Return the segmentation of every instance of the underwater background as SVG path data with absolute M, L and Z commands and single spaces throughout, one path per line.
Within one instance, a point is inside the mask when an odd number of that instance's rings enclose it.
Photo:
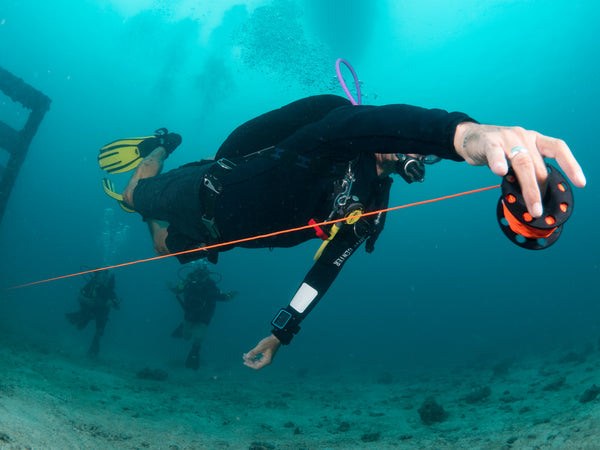
M 53 101 L 30 147 L 0 226 L 0 289 L 154 256 L 146 226 L 136 214 L 127 214 L 102 192 L 96 155 L 103 145 L 118 138 L 149 134 L 161 126 L 183 135 L 183 144 L 166 160 L 165 170 L 213 155 L 229 132 L 246 120 L 307 95 L 329 93 L 344 95 L 335 76 L 334 62 L 340 57 L 350 61 L 360 78 L 364 104 L 402 103 L 464 112 L 484 124 L 517 125 L 565 140 L 582 166 L 589 185 L 575 191 L 575 210 L 556 245 L 542 251 L 528 251 L 511 244 L 495 221 L 499 189 L 391 212 L 374 253 L 356 252 L 318 307 L 311 313 L 291 345 L 280 350 L 272 366 L 258 373 L 243 367 L 241 356 L 270 332 L 270 319 L 288 302 L 311 265 L 317 240 L 292 249 L 258 250 L 236 249 L 222 254 L 214 270 L 222 274 L 221 289 L 240 291 L 232 302 L 219 304 L 200 353 L 204 363 L 240 373 L 255 382 L 268 370 L 270 378 L 305 369 L 315 373 L 395 373 L 414 368 L 440 373 L 458 367 L 491 366 L 502 360 L 600 345 L 600 244 L 596 237 L 600 191 L 597 184 L 600 59 L 598 33 L 600 7 L 596 1 L 455 1 L 263 0 L 235 1 L 3 0 L 0 10 L 0 65 L 50 97 Z M 112 312 L 101 345 L 100 362 L 172 367 L 185 358 L 189 345 L 169 337 L 181 319 L 181 310 L 166 283 L 177 281 L 178 261 L 168 258 L 115 269 L 117 294 L 122 300 L 121 310 Z M 84 277 L 78 276 L 0 292 L 0 335 L 45 346 L 50 352 L 84 356 L 94 330 L 79 332 L 67 324 L 63 314 L 75 308 Z M 500 180 L 488 170 L 446 160 L 428 168 L 425 183 L 406 185 L 399 177 L 394 181 L 390 207 L 499 184 Z M 20 129 L 29 112 L 0 93 L 0 120 Z M 129 174 L 113 178 L 121 190 Z

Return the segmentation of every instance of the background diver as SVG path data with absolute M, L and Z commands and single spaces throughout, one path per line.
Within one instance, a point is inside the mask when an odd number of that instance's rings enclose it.
M 235 296 L 237 292 L 222 293 L 217 284 L 220 280 L 220 275 L 210 271 L 206 263 L 197 263 L 179 284 L 175 286 L 169 286 L 170 290 L 174 293 L 184 312 L 184 321 L 172 332 L 172 337 L 191 340 L 192 345 L 185 363 L 186 368 L 197 370 L 199 366 L 199 353 L 204 336 L 214 314 L 217 301 L 229 301 Z M 219 277 L 215 282 L 214 276 Z
M 352 217 L 359 212 L 377 211 L 387 206 L 392 173 L 400 174 L 407 182 L 423 180 L 427 159 L 434 157 L 488 166 L 496 175 L 506 176 L 510 164 L 515 173 L 526 210 L 535 219 L 543 215 L 542 195 L 549 174 L 543 157 L 555 159 L 571 181 L 580 188 L 587 182 L 581 169 L 565 142 L 523 128 L 482 125 L 463 113 L 395 104 L 382 106 L 354 106 L 346 99 L 331 94 L 305 98 L 241 124 L 222 144 L 213 160 L 203 160 L 160 174 L 165 159 L 181 142 L 181 136 L 161 129 L 152 137 L 113 142 L 100 150 L 99 163 L 106 172 L 118 172 L 136 168 L 122 195 L 116 193 L 108 181 L 104 181 L 105 190 L 125 208 L 139 213 L 148 223 L 156 252 L 163 255 L 196 249 L 204 246 L 340 218 L 345 220 L 326 229 L 320 227 L 236 244 L 243 247 L 290 247 L 314 238 L 324 239 L 314 263 L 289 304 L 274 316 L 271 333 L 243 356 L 245 365 L 258 370 L 270 363 L 281 344 L 288 344 L 300 328 L 299 324 L 323 296 L 350 256 L 366 241 L 366 252 L 373 252 L 375 242 L 384 225 L 385 215 L 381 213 L 361 218 Z M 176 255 L 181 262 L 204 257 L 216 263 L 217 252 L 202 250 Z M 216 249 L 226 251 L 230 246 Z
M 108 318 L 111 307 L 116 309 L 120 309 L 120 303 L 115 293 L 115 275 L 104 269 L 103 271 L 95 272 L 80 291 L 78 297 L 79 307 L 79 311 L 65 314 L 69 322 L 74 325 L 80 330 L 84 329 L 91 320 L 95 320 L 96 327 L 93 339 L 88 351 L 88 355 L 93 357 L 97 356 L 99 349 L 99 341 L 103 334 Z

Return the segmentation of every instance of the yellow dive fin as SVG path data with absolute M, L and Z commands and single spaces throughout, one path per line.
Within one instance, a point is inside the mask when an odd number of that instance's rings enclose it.
M 98 161 L 100 168 L 109 173 L 122 173 L 132 170 L 138 166 L 142 159 L 146 156 L 159 145 L 159 139 L 155 136 L 145 136 L 147 137 L 129 138 L 123 139 L 112 142 L 101 148 L 98 157 Z
M 122 195 L 116 192 L 113 182 L 106 178 L 102 178 L 102 185 L 105 193 L 110 197 L 116 200 L 122 209 L 129 213 L 133 213 L 136 211 L 129 207 L 123 200 Z
M 121 173 L 129 171 L 137 167 L 143 159 L 160 146 L 164 147 L 168 155 L 173 152 L 182 141 L 181 135 L 174 133 L 169 133 L 166 128 L 158 128 L 153 136 L 121 139 L 110 143 L 101 148 L 98 157 L 98 162 L 101 169 L 109 173 Z

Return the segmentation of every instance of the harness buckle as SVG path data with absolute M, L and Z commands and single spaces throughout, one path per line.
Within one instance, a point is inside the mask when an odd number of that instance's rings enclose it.
M 237 166 L 238 165 L 234 163 L 226 158 L 222 158 L 217 161 L 217 163 L 218 165 L 227 170 L 231 170 Z

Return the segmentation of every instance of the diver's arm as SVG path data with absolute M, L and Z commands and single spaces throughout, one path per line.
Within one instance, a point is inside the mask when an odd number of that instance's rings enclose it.
M 554 159 L 576 187 L 585 187 L 586 180 L 582 170 L 566 143 L 561 140 L 519 127 L 508 127 L 480 124 L 465 114 L 456 112 L 449 113 L 439 109 L 427 109 L 405 105 L 388 105 L 377 107 L 356 106 L 337 108 L 319 123 L 330 120 L 332 125 L 322 130 L 323 136 L 316 135 L 322 143 L 316 146 L 340 156 L 339 152 L 412 153 L 427 155 L 431 154 L 447 159 L 466 162 L 471 165 L 487 165 L 495 175 L 505 176 L 510 165 L 514 169 L 529 213 L 534 217 L 540 217 L 542 213 L 541 193 L 545 191 L 548 170 L 544 158 Z
M 243 355 L 245 365 L 255 369 L 260 369 L 269 364 L 281 345 L 288 345 L 292 338 L 300 329 L 299 324 L 309 313 L 323 296 L 339 273 L 347 260 L 369 235 L 358 237 L 354 232 L 354 226 L 344 225 L 341 229 L 325 248 L 320 257 L 308 273 L 289 305 L 279 311 L 271 323 L 273 327 L 272 334 L 260 341 L 255 348 Z
M 442 158 L 462 161 L 463 157 L 458 154 L 454 146 L 454 137 L 458 123 L 476 122 L 466 114 L 458 112 L 449 112 L 439 109 L 427 109 L 410 105 L 392 104 L 381 106 L 350 106 L 337 108 L 321 120 L 305 127 L 280 143 L 278 147 L 303 153 L 317 152 L 342 158 L 362 152 L 377 153 L 413 153 L 425 155 L 436 155 Z
M 298 290 L 287 307 L 281 309 L 272 321 L 273 328 L 272 334 L 278 338 L 283 345 L 289 344 L 294 335 L 299 331 L 299 324 L 314 308 L 327 291 L 348 259 L 368 236 L 358 237 L 355 234 L 351 225 L 344 225 L 332 241 L 328 243 L 321 255 L 307 274 Z

